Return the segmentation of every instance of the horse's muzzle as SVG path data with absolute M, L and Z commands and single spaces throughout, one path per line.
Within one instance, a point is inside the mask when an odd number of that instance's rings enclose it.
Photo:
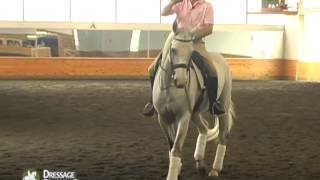
M 174 83 L 177 88 L 185 88 L 187 82 L 186 78 L 180 77 L 179 79 L 178 76 L 175 74 L 173 77 Z

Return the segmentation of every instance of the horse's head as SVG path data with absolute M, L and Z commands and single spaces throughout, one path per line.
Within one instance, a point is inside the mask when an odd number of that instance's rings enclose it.
M 179 88 L 183 88 L 186 86 L 188 78 L 188 73 L 190 69 L 191 65 L 191 56 L 193 51 L 193 47 L 194 33 L 190 30 L 183 28 L 177 28 L 176 24 L 174 24 L 173 29 L 174 33 L 174 37 L 171 44 L 170 50 L 170 54 L 171 64 L 173 72 L 173 79 L 176 87 Z

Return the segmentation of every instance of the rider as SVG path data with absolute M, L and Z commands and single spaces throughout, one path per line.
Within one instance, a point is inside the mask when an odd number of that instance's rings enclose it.
M 211 34 L 212 34 L 213 24 L 213 9 L 212 5 L 204 0 L 172 0 L 163 8 L 161 15 L 166 16 L 176 13 L 176 21 L 179 27 L 188 27 L 194 29 L 195 35 L 194 45 L 194 49 L 201 54 L 202 58 L 205 62 L 205 64 L 209 70 L 209 73 L 206 82 L 207 93 L 209 98 L 210 106 L 210 112 L 215 114 L 220 115 L 225 113 L 224 107 L 221 103 L 217 98 L 217 93 L 218 83 L 217 74 L 214 66 L 212 62 L 213 60 L 212 56 L 207 52 L 203 38 Z M 157 67 L 156 67 L 163 55 L 165 57 L 166 53 L 170 47 L 169 45 L 175 33 L 171 32 L 164 46 L 162 54 L 160 54 L 150 66 L 148 70 L 150 74 L 151 88 L 153 88 L 153 84 L 156 71 Z M 146 116 L 152 116 L 155 110 L 154 109 L 151 96 L 150 101 L 146 104 L 143 113 Z

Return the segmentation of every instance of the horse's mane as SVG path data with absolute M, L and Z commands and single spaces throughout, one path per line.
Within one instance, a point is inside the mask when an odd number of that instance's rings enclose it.
M 175 20 L 172 27 L 172 30 L 176 36 L 177 35 L 183 34 L 185 35 L 192 36 L 193 32 L 192 34 L 192 30 L 190 27 L 186 27 L 182 26 L 180 28 L 179 26 L 176 20 Z

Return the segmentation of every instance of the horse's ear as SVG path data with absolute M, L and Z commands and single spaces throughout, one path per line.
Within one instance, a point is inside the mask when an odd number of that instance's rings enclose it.
M 177 20 L 175 20 L 172 27 L 174 33 L 176 34 L 178 30 L 178 27 Z

